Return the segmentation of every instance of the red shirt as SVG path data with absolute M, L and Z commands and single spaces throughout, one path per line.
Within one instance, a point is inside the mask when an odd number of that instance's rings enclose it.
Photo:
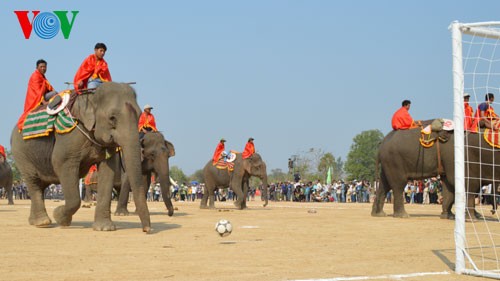
M 26 95 L 23 113 L 19 119 L 17 125 L 20 130 L 22 130 L 24 123 L 25 119 L 29 112 L 41 104 L 44 98 L 44 94 L 48 92 L 55 90 L 50 84 L 43 74 L 39 71 L 35 70 L 31 76 L 29 80 Z
M 99 78 L 103 81 L 112 81 L 107 62 L 104 59 L 98 60 L 95 54 L 91 54 L 84 60 L 79 68 L 76 73 L 74 79 L 74 86 L 76 90 L 86 89 L 89 78 Z M 78 88 L 78 83 L 83 80 L 83 86 L 80 88 Z
M 3 155 L 4 158 L 6 158 L 5 148 L 1 145 L 0 146 L 0 154 Z
M 142 113 L 139 119 L 138 126 L 139 131 L 141 131 L 142 128 L 150 128 L 154 131 L 157 131 L 156 124 L 154 116 L 150 113 L 142 112 Z
M 392 128 L 395 130 L 403 130 L 413 128 L 415 127 L 415 124 L 407 109 L 408 108 L 402 107 L 400 109 L 395 112 L 392 118 Z
M 215 165 L 218 161 L 219 160 L 221 155 L 225 148 L 224 142 L 219 142 L 213 155 L 213 165 Z
M 471 130 L 473 123 L 473 109 L 469 104 L 468 102 L 464 102 L 464 130 L 468 131 Z
M 246 145 L 244 150 L 242 154 L 242 158 L 244 159 L 248 158 L 255 153 L 255 148 L 253 142 L 249 141 Z

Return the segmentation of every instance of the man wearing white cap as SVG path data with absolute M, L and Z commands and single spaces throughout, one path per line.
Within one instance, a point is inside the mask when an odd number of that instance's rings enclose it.
M 145 133 L 152 131 L 157 131 L 155 119 L 152 113 L 151 112 L 152 106 L 148 104 L 146 104 L 143 109 L 145 110 L 142 112 L 138 122 L 139 138 L 142 139 Z

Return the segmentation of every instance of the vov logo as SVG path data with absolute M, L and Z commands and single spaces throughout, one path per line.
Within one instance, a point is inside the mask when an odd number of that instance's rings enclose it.
M 74 22 L 79 11 L 71 11 L 72 16 L 71 23 L 68 18 L 68 11 L 58 11 L 48 12 L 32 11 L 33 16 L 30 22 L 28 15 L 29 11 L 14 11 L 18 19 L 24 35 L 25 39 L 29 39 L 33 30 L 37 36 L 42 39 L 52 39 L 61 31 L 65 39 L 69 38 Z

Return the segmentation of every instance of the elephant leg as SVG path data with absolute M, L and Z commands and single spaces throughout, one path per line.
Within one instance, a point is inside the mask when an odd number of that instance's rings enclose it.
M 215 209 L 215 203 L 214 205 L 215 197 L 215 190 L 218 189 L 218 186 L 214 186 L 216 187 L 210 189 L 208 196 L 208 208 L 213 209 Z
M 90 185 L 85 185 L 85 193 L 84 202 L 88 203 L 92 201 L 92 190 Z
M 73 168 L 69 165 L 65 165 L 63 169 L 58 171 L 67 171 L 67 173 L 59 176 L 64 195 L 64 205 L 58 207 L 54 209 L 54 218 L 59 225 L 64 226 L 70 226 L 73 216 L 80 207 L 81 202 L 80 195 L 80 191 L 78 187 L 78 173 L 72 173 L 69 171 L 79 171 L 76 163 Z
M 127 216 L 130 214 L 127 207 L 128 203 L 129 195 L 131 189 L 130 188 L 130 184 L 129 180 L 125 177 L 124 176 L 119 196 L 117 206 L 115 213 L 116 216 Z
M 8 205 L 14 205 L 13 197 L 13 193 L 12 180 L 11 179 L 9 183 L 8 181 L 5 188 L 7 195 L 6 193 L 8 201 Z
M 406 182 L 403 178 L 402 180 L 399 180 L 389 181 L 390 186 L 392 187 L 393 193 L 393 197 L 394 202 L 393 206 L 394 212 L 393 216 L 399 218 L 408 218 L 409 216 L 404 207 L 404 187 Z
M 371 215 L 375 217 L 384 217 L 387 215 L 386 214 L 383 210 L 383 209 L 387 194 L 389 191 L 389 187 L 385 178 L 385 176 L 382 176 L 378 187 L 376 191 L 376 196 L 372 206 L 372 210 Z
M 112 231 L 116 230 L 116 226 L 114 224 L 111 219 L 111 203 L 112 191 L 114 179 L 115 169 L 117 169 L 116 160 L 116 155 L 107 160 L 100 163 L 98 170 L 99 170 L 98 189 L 97 203 L 95 211 L 94 221 L 93 225 L 93 229 L 97 231 Z
M 36 181 L 24 180 L 27 186 L 31 201 L 31 206 L 29 220 L 29 224 L 38 227 L 45 227 L 49 226 L 52 222 L 47 213 L 45 206 L 43 197 L 44 189 L 41 185 L 35 182 Z
M 241 209 L 246 209 L 247 207 L 247 199 L 249 187 L 249 184 L 248 179 L 244 181 L 243 186 L 243 201 L 241 207 Z
M 210 195 L 208 194 L 210 193 L 209 191 L 210 189 L 208 185 L 209 185 L 209 183 L 205 183 L 204 189 L 203 196 L 200 202 L 200 209 L 207 209 L 207 201 Z
M 446 180 L 442 180 L 442 194 L 443 198 L 442 207 L 442 212 L 440 216 L 441 219 L 451 219 L 451 220 L 455 219 L 455 215 L 452 212 L 452 207 L 454 203 L 454 192 L 450 189 L 450 185 Z

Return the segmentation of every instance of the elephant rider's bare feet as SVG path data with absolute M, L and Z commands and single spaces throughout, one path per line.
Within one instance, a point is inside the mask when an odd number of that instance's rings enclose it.
M 129 216 L 130 214 L 127 208 L 119 208 L 118 210 L 118 207 L 114 214 L 116 216 Z
M 114 224 L 111 220 L 107 220 L 103 219 L 97 222 L 94 222 L 93 227 L 94 230 L 97 231 L 114 231 L 116 230 L 116 226 Z
M 35 218 L 36 217 L 31 216 L 29 218 L 29 224 L 38 227 L 48 227 L 50 226 L 52 222 L 48 216 L 46 215 Z
M 373 212 L 372 211 L 371 216 L 376 217 L 385 217 L 387 216 L 385 212 L 383 211 L 379 211 L 381 212 Z
M 408 213 L 405 212 L 407 211 L 401 211 L 403 212 L 399 211 L 401 212 L 395 212 L 393 215 L 393 217 L 398 218 L 408 218 L 410 217 Z
M 59 206 L 57 207 L 56 207 L 53 214 L 56 221 L 60 226 L 70 226 L 72 221 L 72 216 L 65 216 L 64 213 L 64 206 Z

